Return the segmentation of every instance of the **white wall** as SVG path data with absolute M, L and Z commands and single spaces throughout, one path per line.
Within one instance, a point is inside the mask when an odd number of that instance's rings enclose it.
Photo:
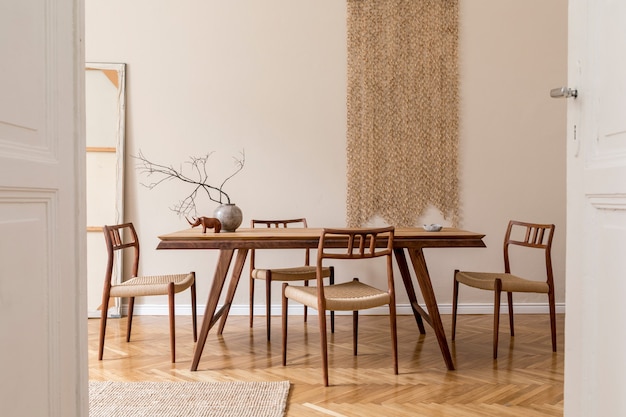
M 211 160 L 226 174 L 232 167 L 232 157 L 245 148 L 246 166 L 225 188 L 244 212 L 244 226 L 254 217 L 307 217 L 311 226 L 345 226 L 346 176 L 346 3 L 342 0 L 240 0 L 236 1 L 190 0 L 171 2 L 148 0 L 99 2 L 86 0 L 86 60 L 92 62 L 127 62 L 127 155 L 136 155 L 140 149 L 153 161 L 179 165 L 190 156 L 215 151 Z M 558 304 L 564 302 L 565 210 L 565 101 L 549 99 L 549 90 L 567 82 L 567 0 L 460 0 L 461 136 L 461 178 L 462 228 L 485 233 L 487 249 L 450 249 L 426 252 L 435 290 L 444 312 L 451 301 L 453 268 L 501 270 L 501 240 L 508 218 L 557 224 L 554 258 Z M 127 159 L 126 217 L 135 223 L 143 243 L 142 263 L 145 273 L 196 270 L 200 303 L 205 302 L 217 254 L 207 251 L 156 251 L 157 235 L 188 227 L 169 207 L 185 197 L 187 188 L 173 182 L 151 191 L 141 187 L 133 159 Z M 491 303 L 492 295 L 465 288 L 460 298 L 467 312 L 473 304 Z M 248 280 L 241 280 L 233 313 L 243 312 L 247 305 Z M 545 297 L 517 296 L 518 302 L 545 304 Z M 430 212 L 415 224 L 443 221 L 436 212 Z M 401 307 L 408 301 L 399 283 L 398 302 Z M 216 204 L 205 201 L 204 215 L 210 215 Z M 279 255 L 297 263 L 293 251 Z M 149 300 L 143 311 L 150 314 L 154 300 Z M 278 254 L 272 254 L 273 264 L 279 263 Z M 278 286 L 273 303 L 279 305 Z M 185 293 L 180 303 L 190 303 Z

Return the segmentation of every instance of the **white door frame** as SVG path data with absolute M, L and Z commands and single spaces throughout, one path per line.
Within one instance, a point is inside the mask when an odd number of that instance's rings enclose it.
M 626 398 L 624 390 L 626 383 L 626 334 L 623 330 L 626 325 L 626 305 L 623 300 L 626 289 L 626 119 L 624 115 L 626 111 L 626 57 L 623 52 L 626 47 L 626 3 L 622 0 L 569 0 L 569 20 L 568 87 L 577 89 L 578 97 L 568 99 L 567 202 L 566 298 L 564 411 L 566 416 L 626 416 Z
M 1 414 L 8 416 L 30 416 L 83 417 L 88 415 L 88 379 L 86 310 L 85 189 L 84 46 L 84 0 L 21 0 L 3 3 L 0 19 L 0 51 L 3 61 L 0 101 L 0 276 L 0 370 L 0 394 Z

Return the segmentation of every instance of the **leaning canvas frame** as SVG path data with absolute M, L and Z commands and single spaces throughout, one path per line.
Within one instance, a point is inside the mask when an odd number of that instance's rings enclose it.
M 87 227 L 88 313 L 89 317 L 100 317 L 102 289 L 107 259 L 107 253 L 102 228 L 104 224 L 118 224 L 124 221 L 124 168 L 125 134 L 125 63 L 86 63 L 85 83 L 86 115 L 86 161 Z M 112 281 L 117 284 L 121 281 L 123 264 L 121 255 L 118 251 Z M 117 299 L 109 305 L 109 316 L 118 318 L 121 314 L 121 301 Z

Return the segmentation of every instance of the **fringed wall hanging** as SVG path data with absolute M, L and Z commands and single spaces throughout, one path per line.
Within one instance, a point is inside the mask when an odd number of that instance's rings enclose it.
M 347 177 L 347 222 L 350 227 L 363 226 L 377 216 L 396 227 L 413 226 L 428 207 L 436 207 L 454 226 L 459 222 L 459 198 L 457 170 L 458 146 L 458 0 L 348 0 L 348 10 Z

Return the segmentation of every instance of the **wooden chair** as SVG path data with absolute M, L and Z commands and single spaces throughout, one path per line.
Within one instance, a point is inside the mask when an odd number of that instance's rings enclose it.
M 316 266 L 310 266 L 310 250 L 306 248 L 305 252 L 304 265 L 295 267 L 283 268 L 257 268 L 256 250 L 252 249 L 250 253 L 250 328 L 253 328 L 254 306 L 254 300 L 255 280 L 265 280 L 267 341 L 269 341 L 271 336 L 271 284 L 275 281 L 291 282 L 296 281 L 303 281 L 304 285 L 308 286 L 310 280 L 316 280 Z M 306 218 L 297 218 L 295 219 L 273 220 L 251 220 L 251 227 L 284 228 L 296 225 L 306 228 L 307 224 Z M 334 283 L 334 277 L 333 266 L 323 268 L 322 272 L 323 278 L 329 278 L 330 284 Z M 334 313 L 331 317 L 331 328 L 334 333 Z M 304 310 L 304 321 L 307 322 L 307 308 L 305 305 Z
M 357 356 L 358 334 L 358 311 L 385 305 L 389 305 L 389 310 L 392 344 L 394 373 L 398 375 L 397 336 L 394 282 L 392 260 L 394 231 L 393 227 L 367 229 L 324 229 L 319 240 L 316 269 L 317 270 L 316 287 L 298 286 L 283 283 L 282 316 L 282 356 L 283 366 L 286 366 L 287 336 L 287 312 L 288 300 L 293 300 L 318 310 L 321 341 L 323 374 L 325 386 L 329 386 L 326 320 L 326 311 L 353 311 L 353 354 Z M 323 282 L 323 263 L 326 259 L 363 260 L 373 258 L 386 258 L 386 275 L 387 289 L 381 290 L 361 282 L 356 278 L 349 282 L 325 286 Z M 347 244 L 345 249 L 337 249 L 337 241 Z
M 190 288 L 191 294 L 193 330 L 194 341 L 197 341 L 196 292 L 194 272 L 183 274 L 155 276 L 138 276 L 139 259 L 140 251 L 138 236 L 132 223 L 126 223 L 112 226 L 104 226 L 104 233 L 108 255 L 108 259 L 104 283 L 100 329 L 99 352 L 99 361 L 103 358 L 104 345 L 109 301 L 111 297 L 129 298 L 128 313 L 127 335 L 126 340 L 130 341 L 134 302 L 136 296 L 143 296 L 168 295 L 169 301 L 171 361 L 175 363 L 175 329 L 174 294 Z M 133 249 L 133 258 L 131 278 L 118 284 L 112 284 L 112 274 L 116 256 L 116 251 Z
M 556 320 L 553 272 L 551 260 L 551 248 L 555 226 L 551 224 L 540 224 L 517 221 L 510 221 L 508 225 L 504 239 L 504 273 L 482 272 L 469 272 L 455 270 L 454 277 L 452 330 L 452 341 L 455 338 L 459 282 L 478 289 L 494 291 L 494 324 L 493 347 L 493 358 L 497 359 L 499 324 L 500 300 L 502 291 L 507 292 L 510 330 L 510 334 L 514 337 L 513 303 L 512 296 L 513 292 L 543 293 L 548 295 L 552 342 L 552 349 L 556 353 Z M 546 280 L 541 280 L 521 277 L 511 273 L 510 250 L 511 245 L 525 248 L 538 249 L 545 252 L 545 258 Z

